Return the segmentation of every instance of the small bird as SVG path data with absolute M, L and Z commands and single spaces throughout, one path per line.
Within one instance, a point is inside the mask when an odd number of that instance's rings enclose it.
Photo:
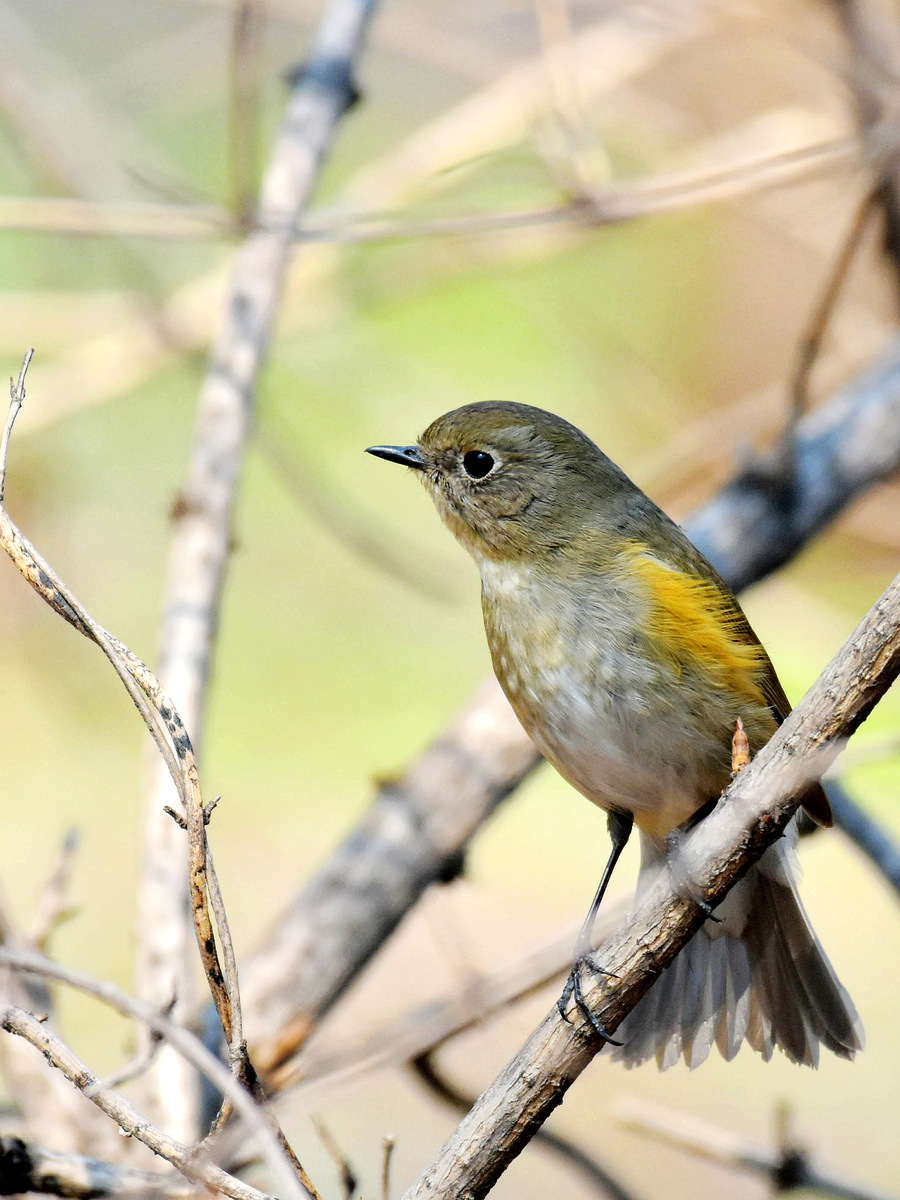
M 445 523 L 477 562 L 481 574 L 483 615 L 494 671 L 516 715 L 541 752 L 568 782 L 606 812 L 613 847 L 575 949 L 575 964 L 559 1004 L 567 1020 L 570 1002 L 628 1066 L 654 1057 L 662 1070 L 682 1057 L 691 1068 L 705 1060 L 713 1044 L 730 1061 L 745 1040 L 768 1061 L 777 1046 L 793 1062 L 817 1066 L 820 1044 L 847 1059 L 863 1046 L 862 1022 L 807 919 L 796 888 L 795 823 L 730 892 L 622 1024 L 615 1043 L 583 1001 L 581 971 L 599 969 L 591 958 L 594 919 L 616 863 L 636 823 L 641 837 L 641 878 L 662 862 L 672 865 L 680 829 L 709 812 L 731 779 L 733 733 L 741 719 L 753 754 L 762 747 L 791 709 L 770 660 L 729 588 L 686 536 L 585 434 L 557 415 L 515 403 L 479 403 L 458 408 L 433 422 L 415 445 L 370 447 L 367 452 L 417 471 Z M 822 825 L 832 823 L 828 800 L 816 784 L 803 804 Z

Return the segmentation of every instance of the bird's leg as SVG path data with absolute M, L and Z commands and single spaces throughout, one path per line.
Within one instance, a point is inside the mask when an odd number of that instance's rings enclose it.
M 633 814 L 619 810 L 610 810 L 607 818 L 612 847 L 600 881 L 576 942 L 574 953 L 575 961 L 557 1006 L 562 1017 L 568 1021 L 567 1010 L 569 999 L 574 997 L 575 1006 L 601 1040 L 614 1045 L 620 1045 L 606 1031 L 601 1023 L 586 1004 L 581 986 L 581 968 L 584 963 L 595 973 L 607 974 L 593 962 L 593 929 L 601 903 L 617 862 L 628 841 L 633 825 Z
M 715 809 L 718 803 L 718 798 L 713 798 L 705 803 L 685 822 L 666 836 L 666 858 L 675 889 L 679 894 L 695 903 L 709 920 L 719 923 L 721 918 L 715 916 L 713 908 L 699 895 L 684 858 L 683 849 L 683 840 L 693 829 Z

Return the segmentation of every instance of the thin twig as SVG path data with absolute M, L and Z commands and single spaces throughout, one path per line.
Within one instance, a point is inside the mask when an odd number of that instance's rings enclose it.
M 774 1194 L 802 1188 L 813 1190 L 841 1200 L 897 1200 L 887 1194 L 846 1179 L 815 1164 L 808 1151 L 789 1136 L 780 1138 L 777 1151 L 767 1150 L 721 1128 L 681 1113 L 674 1113 L 636 1098 L 630 1098 L 617 1104 L 616 1116 L 623 1127 L 667 1144 L 692 1155 L 731 1169 L 763 1176 Z
M 391 1165 L 397 1139 L 392 1135 L 386 1135 L 383 1140 L 383 1147 L 381 1181 L 381 1200 L 390 1200 L 391 1180 Z
M 78 845 L 78 830 L 72 827 L 66 834 L 57 860 L 40 896 L 27 940 L 42 953 L 46 951 L 51 936 L 61 923 L 72 915 L 72 910 L 67 907 L 67 898 L 75 856 Z
M 232 1028 L 231 1001 L 219 961 L 207 904 L 204 811 L 193 747 L 180 716 L 171 699 L 147 666 L 122 643 L 96 622 L 10 519 L 5 509 L 0 505 L 0 543 L 25 579 L 54 610 L 103 651 L 129 692 L 161 754 L 184 807 L 188 826 L 190 890 L 196 938 L 203 965 L 227 1041 L 231 1041 Z
M 115 1090 L 141 1076 L 151 1065 L 164 1041 L 163 1034 L 154 1030 L 148 1030 L 145 1048 L 117 1070 L 103 1077 L 96 1086 L 100 1089 Z M 177 999 L 173 996 L 171 1002 L 162 1010 L 162 1014 L 166 1019 L 170 1019 Z M 86 1088 L 85 1093 L 90 1098 L 92 1088 Z
M 311 1114 L 310 1121 L 320 1141 L 334 1164 L 343 1192 L 344 1200 L 352 1200 L 358 1186 L 358 1177 L 328 1128 L 319 1116 Z
M 813 779 L 825 772 L 844 741 L 860 725 L 900 672 L 900 579 L 898 575 L 777 733 L 730 785 L 717 809 L 686 837 L 684 847 L 695 896 L 714 909 L 738 880 L 784 831 Z M 435 1200 L 463 1194 L 481 1200 L 602 1046 L 564 1018 L 554 1007 L 519 1053 L 481 1097 L 420 1180 L 409 1189 L 404 1200 Z M 630 920 L 604 945 L 603 964 L 607 974 L 592 980 L 584 999 L 603 1027 L 612 1033 L 706 918 L 696 900 L 678 894 L 667 871 L 663 873 L 639 901 Z
M 100 1082 L 80 1059 L 38 1019 L 20 1009 L 9 1007 L 0 1014 L 0 1028 L 25 1039 L 43 1054 L 48 1063 L 59 1070 L 79 1090 L 89 1096 L 93 1103 L 114 1121 L 125 1134 L 143 1143 L 156 1154 L 172 1164 L 189 1180 L 202 1183 L 236 1200 L 264 1200 L 265 1194 L 231 1176 L 220 1168 L 202 1161 L 192 1149 L 172 1138 L 152 1124 L 120 1096 L 100 1086 Z M 304 1194 L 297 1190 L 293 1194 L 299 1197 Z
M 238 1115 L 247 1122 L 281 1187 L 296 1200 L 312 1197 L 317 1200 L 316 1194 L 303 1186 L 282 1155 L 281 1148 L 267 1120 L 265 1112 L 214 1054 L 210 1052 L 196 1036 L 143 1001 L 132 997 L 111 983 L 97 980 L 83 973 L 32 953 L 18 952 L 0 948 L 0 965 L 25 973 L 35 974 L 57 981 L 93 997 L 122 1014 L 140 1022 L 162 1037 L 230 1099 Z M 82 1091 L 100 1082 L 92 1074 L 78 1085 Z M 97 1096 L 90 1096 L 93 1101 L 97 1104 Z
M 3 434 L 0 440 L 0 504 L 4 498 L 9 443 L 15 422 L 26 396 L 25 387 L 25 377 L 34 352 L 33 348 L 26 351 L 17 381 L 10 379 L 10 392 L 11 402 Z
M 154 675 L 128 648 L 97 624 L 12 522 L 5 509 L 0 505 L 0 542 L 27 581 L 55 611 L 103 650 L 127 688 L 163 756 L 184 807 L 189 845 L 190 894 L 195 934 L 203 967 L 229 1049 L 235 1076 L 253 1090 L 260 1088 L 241 1033 L 235 1038 L 233 995 L 239 1008 L 239 993 L 236 964 L 227 916 L 217 882 L 213 885 L 217 907 L 217 922 L 229 962 L 230 991 L 220 964 L 207 901 L 208 891 L 206 821 L 210 812 L 203 805 L 193 748 L 178 711 Z M 306 1192 L 315 1191 L 272 1114 L 266 1116 Z
M 782 470 L 793 472 L 793 463 L 798 423 L 809 408 L 810 398 L 809 392 L 811 373 L 820 355 L 823 343 L 851 267 L 857 255 L 863 235 L 875 210 L 876 193 L 869 190 L 857 207 L 821 294 L 799 344 L 796 361 L 789 385 L 788 397 L 789 401 L 788 418 L 777 455 Z

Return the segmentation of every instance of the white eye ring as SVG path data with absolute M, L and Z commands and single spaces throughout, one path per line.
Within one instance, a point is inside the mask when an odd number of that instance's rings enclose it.
M 494 470 L 496 463 L 494 456 L 485 450 L 470 450 L 463 455 L 462 460 L 463 469 L 472 480 L 480 480 L 485 478 Z

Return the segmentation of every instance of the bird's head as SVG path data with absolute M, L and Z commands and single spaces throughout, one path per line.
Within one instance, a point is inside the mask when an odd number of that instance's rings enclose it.
M 446 525 L 477 559 L 518 559 L 535 554 L 564 553 L 571 542 L 627 489 L 635 490 L 626 477 L 582 432 L 563 419 L 538 408 L 512 403 L 489 402 L 466 405 L 435 420 L 413 446 L 371 446 L 367 452 L 417 470 Z

